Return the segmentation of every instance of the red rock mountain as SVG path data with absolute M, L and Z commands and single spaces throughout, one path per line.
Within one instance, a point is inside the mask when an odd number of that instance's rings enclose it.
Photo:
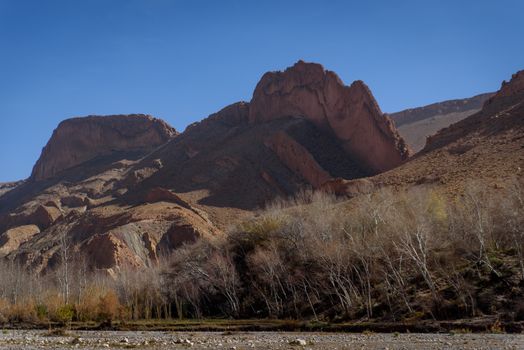
M 130 151 L 145 152 L 165 143 L 172 137 L 176 135 L 176 131 L 165 122 L 147 115 L 123 115 L 102 117 L 96 116 L 69 119 L 60 123 L 53 133 L 50 140 L 43 150 L 41 155 L 34 167 L 30 179 L 39 180 L 51 178 L 61 171 L 73 167 L 98 156 L 105 155 L 120 151 Z
M 334 134 L 344 150 L 368 170 L 374 173 L 385 171 L 397 166 L 409 157 L 409 149 L 395 129 L 390 119 L 383 114 L 367 86 L 361 81 L 356 81 L 350 86 L 345 86 L 341 80 L 334 72 L 325 70 L 321 65 L 299 61 L 294 66 L 287 69 L 283 72 L 270 72 L 265 74 L 257 85 L 250 105 L 249 118 L 251 122 L 267 121 L 287 116 L 304 117 L 320 128 Z
M 518 73 L 486 102 L 482 111 L 446 128 L 432 137 L 422 152 L 405 161 L 409 152 L 388 118 L 381 113 L 368 88 L 361 81 L 345 87 L 334 73 L 325 70 L 319 65 L 300 62 L 285 71 L 267 73 L 256 87 L 252 101 L 235 103 L 199 122 L 191 125 L 180 135 L 162 121 L 144 115 L 77 118 L 62 122 L 46 145 L 29 181 L 0 185 L 0 257 L 18 261 L 37 270 L 52 268 L 59 261 L 61 236 L 65 235 L 78 256 L 83 255 L 93 267 L 111 270 L 123 264 L 138 266 L 149 265 L 182 244 L 199 238 L 210 239 L 223 233 L 227 227 L 276 197 L 292 195 L 304 187 L 325 188 L 354 196 L 381 186 L 443 185 L 453 191 L 460 190 L 467 179 L 478 177 L 493 179 L 494 183 L 503 177 L 518 175 L 524 167 L 524 112 L 523 73 Z M 370 177 L 377 172 L 397 165 L 395 169 Z
M 3 186 L 0 195 L 0 258 L 12 259 L 38 270 L 51 268 L 59 261 L 60 237 L 64 234 L 77 254 L 85 256 L 93 267 L 111 270 L 123 264 L 138 266 L 148 265 L 185 242 L 201 238 L 210 239 L 223 233 L 227 227 L 276 197 L 292 195 L 306 186 L 318 188 L 335 179 L 359 179 L 399 165 L 406 161 L 410 152 L 389 119 L 382 113 L 368 88 L 360 81 L 346 87 L 335 74 L 319 65 L 301 62 L 282 72 L 265 73 L 254 91 L 252 101 L 235 103 L 199 122 L 191 125 L 180 135 L 162 121 L 145 115 L 74 118 L 61 123 L 44 149 L 28 181 Z
M 441 130 L 434 135 L 428 138 L 427 143 L 422 152 L 426 152 L 449 144 L 461 139 L 473 131 L 483 130 L 492 134 L 498 133 L 508 129 L 512 130 L 520 124 L 524 122 L 524 117 L 521 113 L 524 108 L 524 71 L 520 71 L 513 75 L 510 82 L 503 82 L 500 90 L 486 101 L 481 111 L 461 121 Z
M 486 101 L 480 111 L 441 130 L 429 138 L 425 147 L 408 162 L 393 170 L 376 176 L 370 179 L 375 186 L 411 187 L 420 185 L 441 186 L 454 196 L 461 193 L 466 187 L 477 179 L 492 185 L 495 189 L 505 186 L 508 179 L 517 179 L 522 181 L 524 168 L 524 70 L 514 74 L 510 82 L 503 82 L 501 89 Z M 343 187 L 339 182 L 338 189 L 351 190 L 362 182 L 345 181 Z

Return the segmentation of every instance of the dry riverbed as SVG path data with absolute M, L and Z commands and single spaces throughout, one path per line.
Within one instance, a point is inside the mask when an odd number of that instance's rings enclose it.
M 204 332 L 160 332 L 140 331 L 136 332 L 116 331 L 76 331 L 60 335 L 51 335 L 46 331 L 24 330 L 5 330 L 0 333 L 0 350 L 9 349 L 126 349 L 229 349 L 233 350 L 248 349 L 348 349 L 524 349 L 524 335 L 516 334 L 391 334 L 315 333 L 265 332 L 240 332 L 236 333 Z

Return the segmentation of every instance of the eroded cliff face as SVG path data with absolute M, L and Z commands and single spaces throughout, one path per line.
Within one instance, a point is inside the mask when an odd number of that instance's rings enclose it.
M 58 125 L 34 167 L 31 176 L 32 180 L 43 180 L 53 177 L 63 170 L 73 167 L 98 156 L 105 155 L 120 151 L 132 151 L 145 152 L 165 143 L 172 137 L 176 135 L 176 131 L 165 122 L 147 115 L 135 115 L 92 116 L 68 119 Z
M 383 114 L 367 86 L 360 80 L 346 87 L 335 73 L 324 69 L 320 64 L 300 62 L 282 72 L 270 72 L 265 74 L 257 85 L 250 103 L 249 118 L 251 123 L 263 122 L 289 116 L 304 117 L 311 121 L 318 127 L 333 133 L 348 154 L 370 171 L 376 173 L 388 170 L 400 164 L 409 157 L 410 151 L 403 139 L 399 136 L 390 119 Z
M 343 184 L 340 179 L 359 179 L 396 166 L 410 154 L 388 118 L 383 115 L 368 88 L 360 81 L 346 87 L 333 72 L 325 71 L 320 65 L 299 62 L 284 72 L 266 73 L 256 88 L 251 102 L 237 102 L 190 126 L 180 135 L 163 121 L 144 115 L 129 115 L 76 118 L 64 121 L 57 127 L 34 167 L 31 179 L 0 195 L 0 255 L 40 271 L 52 267 L 59 254 L 58 236 L 65 234 L 71 240 L 75 253 L 83 254 L 92 267 L 109 270 L 122 265 L 147 266 L 176 249 L 182 244 L 200 239 L 215 239 L 231 225 L 278 196 L 290 197 L 305 187 L 326 188 L 326 183 L 331 184 L 329 190 L 336 192 L 333 184 L 342 184 L 345 193 L 349 187 L 359 191 L 370 186 L 365 182 L 358 182 L 359 186 Z
M 307 150 L 307 149 L 283 131 L 275 133 L 271 138 L 267 138 L 266 145 L 273 150 L 283 164 L 285 165 L 295 173 L 303 178 L 315 189 L 319 187 L 326 182 L 332 179 L 331 175 L 321 167 L 312 155 Z

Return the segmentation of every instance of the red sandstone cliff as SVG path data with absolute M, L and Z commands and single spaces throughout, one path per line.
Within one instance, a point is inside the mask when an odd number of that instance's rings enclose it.
M 390 119 L 382 113 L 378 105 L 367 86 L 361 81 L 356 81 L 350 86 L 345 86 L 338 76 L 333 72 L 325 70 L 321 65 L 300 61 L 283 72 L 269 72 L 265 74 L 257 85 L 250 104 L 249 119 L 251 123 L 262 122 L 289 116 L 304 117 L 310 120 L 318 127 L 333 133 L 342 145 L 346 152 L 366 168 L 372 172 L 376 173 L 388 170 L 400 164 L 408 158 L 410 152 L 403 139 L 399 136 Z
M 191 125 L 180 135 L 163 121 L 142 115 L 76 118 L 64 121 L 57 127 L 34 168 L 31 179 L 0 196 L 0 248 L 8 259 L 15 259 L 36 269 L 45 269 L 56 253 L 56 236 L 65 232 L 75 243 L 75 249 L 84 253 L 94 267 L 108 269 L 123 264 L 146 266 L 154 261 L 158 254 L 167 254 L 184 242 L 210 238 L 223 232 L 224 228 L 278 196 L 291 196 L 305 187 L 324 188 L 326 183 L 334 184 L 343 179 L 357 179 L 394 167 L 408 157 L 408 150 L 389 119 L 383 115 L 368 88 L 361 81 L 346 87 L 333 72 L 325 71 L 320 65 L 299 62 L 284 72 L 267 73 L 256 87 L 252 101 L 231 104 L 200 122 Z
M 80 164 L 97 156 L 110 154 L 116 151 L 144 151 L 151 150 L 167 141 L 176 134 L 175 130 L 163 121 L 147 115 L 136 115 L 90 116 L 87 117 L 67 119 L 58 125 L 34 167 L 31 176 L 32 180 L 41 180 L 53 177 L 61 171 Z

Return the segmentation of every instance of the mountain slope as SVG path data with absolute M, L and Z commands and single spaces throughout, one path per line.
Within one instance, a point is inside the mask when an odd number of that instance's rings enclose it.
M 480 111 L 484 102 L 491 97 L 494 93 L 486 93 L 469 98 L 452 100 L 436 103 L 421 107 L 409 109 L 388 115 L 395 123 L 399 132 L 406 141 L 412 148 L 416 152 L 420 151 L 424 146 L 426 142 L 426 138 L 434 134 L 441 129 L 446 127 L 467 117 Z
M 360 81 L 347 88 L 333 72 L 327 71 L 320 65 L 300 61 L 285 71 L 266 73 L 255 90 L 251 101 L 235 103 L 199 122 L 191 125 L 180 135 L 162 121 L 144 115 L 77 118 L 61 123 L 44 149 L 29 180 L 0 196 L 0 257 L 17 260 L 37 270 L 52 269 L 60 260 L 60 253 L 66 245 L 79 256 L 84 256 L 92 267 L 110 270 L 122 265 L 147 266 L 184 243 L 199 238 L 211 239 L 220 234 L 230 225 L 277 196 L 290 196 L 305 187 L 319 188 L 327 181 L 337 178 L 356 179 L 398 166 L 409 157 L 409 150 L 387 116 L 383 115 L 368 88 Z
M 508 180 L 516 178 L 522 180 L 524 165 L 524 70 L 513 75 L 510 83 L 503 82 L 501 89 L 484 103 L 482 110 L 440 131 L 429 138 L 425 147 L 407 162 L 400 167 L 368 179 L 364 187 L 361 181 L 352 181 L 336 180 L 325 185 L 336 192 L 353 194 L 363 192 L 368 192 L 377 187 L 390 186 L 397 188 L 405 188 L 417 185 L 439 186 L 452 195 L 463 193 L 464 189 L 477 180 L 489 183 L 495 188 L 503 187 Z

